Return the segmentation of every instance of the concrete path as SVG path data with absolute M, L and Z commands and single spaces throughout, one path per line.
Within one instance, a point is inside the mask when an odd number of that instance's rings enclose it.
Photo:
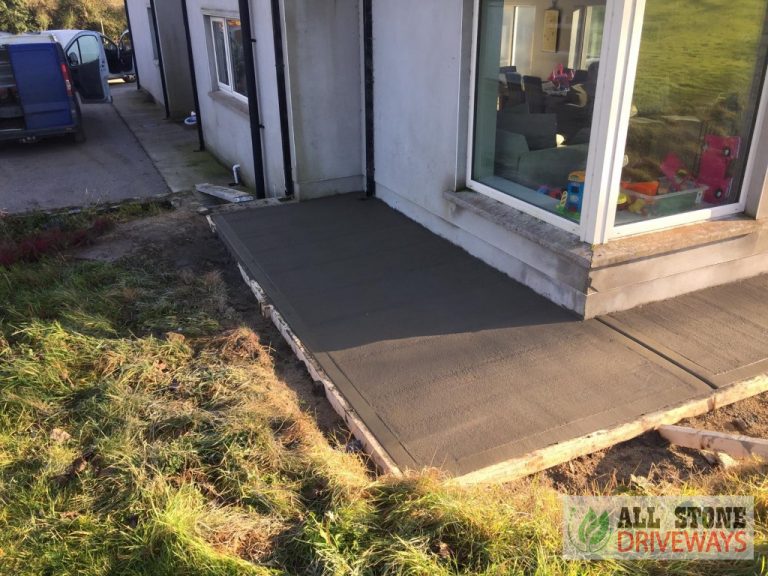
M 140 144 L 111 105 L 103 104 L 82 106 L 87 142 L 75 145 L 68 137 L 44 139 L 37 143 L 25 145 L 14 142 L 0 145 L 0 210 L 17 213 L 39 210 L 51 210 L 115 202 L 138 197 L 145 198 L 168 193 L 168 187 Z
M 322 200 L 218 215 L 213 218 L 219 232 L 250 276 L 258 283 L 392 459 L 402 468 L 438 466 L 459 476 L 556 444 L 638 419 L 644 415 L 712 394 L 717 385 L 704 379 L 690 366 L 655 350 L 641 332 L 649 327 L 633 321 L 634 331 L 626 334 L 601 320 L 583 322 L 379 202 L 350 195 Z M 742 332 L 749 347 L 740 355 L 728 355 L 723 370 L 768 358 L 768 319 L 763 315 Z M 728 304 L 753 306 L 756 287 L 749 286 L 751 296 L 723 295 L 717 323 L 728 324 Z M 698 336 L 702 346 L 692 345 L 681 351 L 705 365 L 717 336 Z M 690 304 L 696 295 L 668 305 L 698 316 L 714 309 L 711 304 Z M 652 311 L 654 325 L 673 330 L 662 322 L 665 312 Z M 685 331 L 695 331 L 698 325 L 675 323 Z M 664 333 L 657 337 L 674 344 Z
M 226 187 L 233 179 L 233 175 L 209 153 L 199 151 L 199 141 L 196 129 L 187 127 L 182 122 L 165 119 L 163 108 L 155 102 L 147 93 L 137 90 L 134 85 L 113 86 L 114 107 L 129 126 L 165 180 L 168 187 L 172 192 L 194 191 L 196 184 L 209 183 Z M 241 186 L 236 190 L 245 190 Z

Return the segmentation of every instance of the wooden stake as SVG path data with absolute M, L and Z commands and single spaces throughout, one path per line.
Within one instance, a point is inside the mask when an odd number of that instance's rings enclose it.
M 768 440 L 752 438 L 745 436 L 709 431 L 677 426 L 661 426 L 657 431 L 672 444 L 692 449 L 722 452 L 736 459 L 762 458 L 768 460 Z

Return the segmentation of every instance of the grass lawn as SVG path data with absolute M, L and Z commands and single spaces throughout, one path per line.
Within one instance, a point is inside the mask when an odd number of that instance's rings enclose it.
M 705 135 L 740 136 L 747 143 L 752 128 L 754 112 L 765 65 L 765 44 L 768 40 L 768 25 L 765 0 L 652 0 L 647 3 L 633 101 L 643 122 L 631 121 L 626 149 L 630 163 L 624 172 L 624 179 L 639 181 L 657 180 L 661 175 L 660 165 L 669 152 L 677 153 L 688 169 L 696 173 Z M 743 156 L 733 164 L 732 172 L 737 178 L 737 189 L 745 160 Z M 677 115 L 688 119 L 674 119 Z
M 404 479 L 374 478 L 363 460 L 323 434 L 275 368 L 275 352 L 242 322 L 230 304 L 230 296 L 220 274 L 178 271 L 145 256 L 134 256 L 114 264 L 76 261 L 54 255 L 0 270 L 0 574 L 19 576 L 129 575 L 164 576 L 295 574 L 436 574 L 752 574 L 765 569 L 764 557 L 754 564 L 622 563 L 568 563 L 560 559 L 560 496 L 539 477 L 508 486 L 467 489 L 450 488 L 432 471 Z M 723 493 L 755 495 L 758 513 L 758 545 L 764 554 L 768 543 L 768 480 L 765 467 L 714 475 L 663 491 L 692 494 Z M 652 487 L 615 488 L 620 491 L 662 490 Z

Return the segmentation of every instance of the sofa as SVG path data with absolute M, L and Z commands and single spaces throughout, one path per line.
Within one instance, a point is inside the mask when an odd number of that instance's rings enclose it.
M 498 129 L 496 139 L 495 175 L 524 185 L 534 190 L 543 185 L 554 187 L 565 187 L 568 182 L 568 177 L 571 172 L 586 169 L 589 144 L 585 143 L 568 146 L 532 147 L 525 135 Z

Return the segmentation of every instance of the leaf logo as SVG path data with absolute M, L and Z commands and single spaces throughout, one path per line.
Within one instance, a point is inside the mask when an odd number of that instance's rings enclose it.
M 578 540 L 574 539 L 569 526 L 568 535 L 573 546 L 581 552 L 585 554 L 596 554 L 605 548 L 609 541 L 611 532 L 610 525 L 610 515 L 605 511 L 599 516 L 591 507 L 578 527 Z

